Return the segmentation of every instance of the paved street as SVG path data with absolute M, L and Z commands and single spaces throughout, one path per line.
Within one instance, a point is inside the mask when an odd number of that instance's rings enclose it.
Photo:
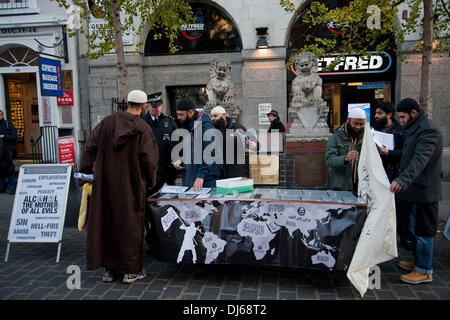
M 85 251 L 86 231 L 79 232 L 73 226 L 64 229 L 61 259 L 60 263 L 55 263 L 57 248 L 57 244 L 12 244 L 8 263 L 3 262 L 14 196 L 2 193 L 0 197 L 0 300 L 40 300 L 119 300 L 185 300 L 228 300 L 241 299 L 246 300 L 267 299 L 282 300 L 311 299 L 342 300 L 361 299 L 357 291 L 351 286 L 344 273 L 338 273 L 268 267 L 233 266 L 227 265 L 211 265 L 203 266 L 160 262 L 147 255 L 145 257 L 145 267 L 148 273 L 148 277 L 129 286 L 117 281 L 109 285 L 100 282 L 101 270 L 91 272 L 85 271 Z M 381 289 L 368 291 L 362 300 L 450 300 L 450 243 L 445 240 L 441 242 L 442 236 L 440 232 L 435 239 L 434 274 L 432 283 L 417 285 L 410 285 L 400 282 L 399 277 L 403 272 L 397 267 L 398 259 L 381 264 Z M 81 289 L 69 290 L 66 283 L 69 275 L 66 271 L 69 265 L 78 265 L 81 269 Z M 443 182 L 445 200 L 440 203 L 440 230 L 444 229 L 443 221 L 450 210 L 450 182 Z M 408 258 L 408 253 L 399 247 L 399 257 Z

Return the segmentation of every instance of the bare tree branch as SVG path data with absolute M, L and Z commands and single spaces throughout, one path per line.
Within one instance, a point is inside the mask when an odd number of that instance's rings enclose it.
M 442 0 L 441 1 L 441 3 L 444 10 L 447 14 L 450 18 L 450 13 L 447 8 L 446 9 L 445 2 Z

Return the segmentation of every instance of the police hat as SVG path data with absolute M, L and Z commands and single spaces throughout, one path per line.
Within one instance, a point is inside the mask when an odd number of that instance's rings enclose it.
M 155 93 L 154 93 L 147 95 L 147 103 L 153 106 L 158 106 L 163 104 L 163 102 L 161 98 L 162 94 L 162 92 L 157 92 Z

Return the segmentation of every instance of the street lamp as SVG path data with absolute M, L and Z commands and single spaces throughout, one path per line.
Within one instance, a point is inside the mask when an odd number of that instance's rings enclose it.
M 268 39 L 268 34 L 267 32 L 268 28 L 266 27 L 261 27 L 259 28 L 255 28 L 256 30 L 258 39 L 256 44 L 256 48 L 259 49 L 267 48 L 269 47 L 267 37 Z

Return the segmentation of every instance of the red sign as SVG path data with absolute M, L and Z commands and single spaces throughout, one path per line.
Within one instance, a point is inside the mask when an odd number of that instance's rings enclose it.
M 67 163 L 75 165 L 74 137 L 72 136 L 68 136 L 70 137 L 64 137 L 58 138 L 59 160 L 60 163 L 63 164 Z
M 74 105 L 73 92 L 63 92 L 63 96 L 61 97 L 57 97 L 57 104 L 60 105 Z

